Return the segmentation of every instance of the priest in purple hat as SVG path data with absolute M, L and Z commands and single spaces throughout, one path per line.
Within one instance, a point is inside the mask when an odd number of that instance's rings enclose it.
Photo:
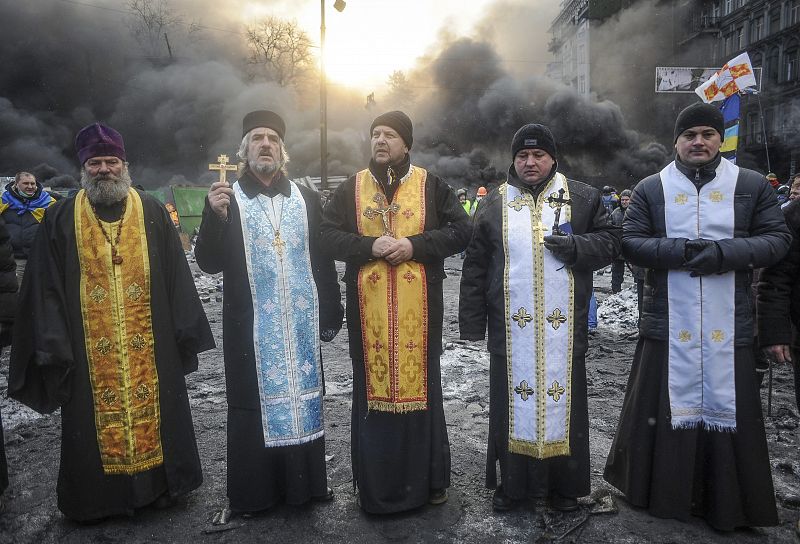
M 59 201 L 48 210 L 30 253 L 26 280 L 19 295 L 18 330 L 27 332 L 13 336 L 8 395 L 44 414 L 62 408 L 62 450 L 57 490 L 59 509 L 70 519 L 82 522 L 128 513 L 147 505 L 162 507 L 201 485 L 202 475 L 184 377 L 198 368 L 197 354 L 215 345 L 175 228 L 164 206 L 142 191 L 132 188 L 123 140 L 116 130 L 96 122 L 79 131 L 75 144 L 81 166 L 81 190 L 73 197 Z

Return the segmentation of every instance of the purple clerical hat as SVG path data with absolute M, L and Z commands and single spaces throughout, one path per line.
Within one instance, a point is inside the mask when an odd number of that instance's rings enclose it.
M 81 164 L 84 164 L 89 158 L 104 156 L 113 156 L 125 161 L 126 157 L 123 139 L 120 133 L 110 127 L 98 122 L 96 122 L 81 129 L 78 133 L 75 139 L 75 147 Z

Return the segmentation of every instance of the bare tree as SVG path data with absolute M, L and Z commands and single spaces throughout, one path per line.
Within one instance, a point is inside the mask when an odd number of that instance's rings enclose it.
M 281 86 L 298 86 L 314 69 L 314 59 L 311 52 L 311 41 L 306 32 L 300 29 L 296 21 L 287 21 L 269 15 L 246 28 L 246 38 L 249 51 L 248 63 L 252 68 L 251 77 L 263 77 L 270 81 L 274 81 Z
M 388 78 L 387 83 L 391 89 L 387 98 L 387 102 L 394 104 L 398 107 L 408 107 L 414 104 L 416 96 L 415 92 L 407 78 L 404 72 L 400 70 L 395 70 Z
M 171 57 L 172 53 L 170 39 L 182 38 L 185 36 L 192 40 L 198 32 L 199 28 L 195 22 L 185 26 L 183 16 L 172 8 L 169 0 L 128 0 L 127 7 L 132 14 L 129 21 L 129 26 L 134 37 L 148 56 L 157 57 L 167 54 Z

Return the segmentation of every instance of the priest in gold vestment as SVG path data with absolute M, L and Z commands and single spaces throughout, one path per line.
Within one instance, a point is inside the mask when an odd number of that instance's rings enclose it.
M 409 151 L 414 140 L 411 120 L 402 112 L 392 111 L 377 117 L 370 128 L 372 157 L 369 167 L 351 177 L 338 188 L 326 206 L 322 226 L 322 245 L 335 259 L 346 262 L 346 313 L 353 370 L 353 399 L 351 429 L 351 453 L 354 482 L 358 489 L 360 507 L 366 512 L 379 514 L 405 511 L 428 503 L 440 504 L 446 501 L 450 469 L 450 455 L 442 399 L 440 363 L 443 311 L 444 259 L 465 249 L 472 225 L 453 191 L 443 180 L 410 162 Z
M 198 368 L 197 354 L 214 347 L 214 341 L 177 234 L 164 206 L 144 192 L 131 188 L 123 140 L 118 131 L 97 122 L 79 131 L 75 144 L 81 164 L 82 191 L 57 203 L 48 210 L 29 257 L 29 265 L 21 291 L 10 364 L 9 395 L 43 414 L 62 408 L 62 450 L 57 490 L 59 509 L 72 520 L 87 521 L 128 513 L 146 505 L 169 506 L 177 497 L 199 487 L 202 477 L 184 376 Z

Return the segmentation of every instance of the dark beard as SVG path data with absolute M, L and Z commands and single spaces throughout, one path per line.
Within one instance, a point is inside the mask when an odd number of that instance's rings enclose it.
M 132 183 L 127 167 L 124 167 L 119 177 L 109 174 L 90 177 L 83 168 L 81 172 L 81 186 L 86 192 L 87 197 L 92 204 L 97 205 L 108 206 L 116 203 L 126 198 Z

